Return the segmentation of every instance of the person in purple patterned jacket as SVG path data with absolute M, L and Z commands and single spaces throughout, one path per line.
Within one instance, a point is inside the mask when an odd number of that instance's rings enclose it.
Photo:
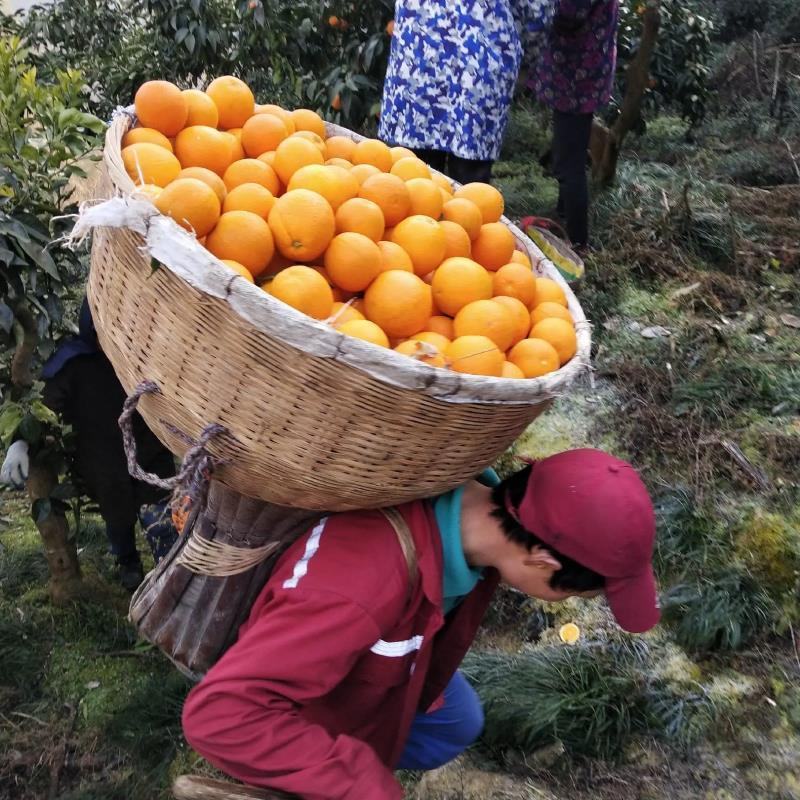
M 559 182 L 558 213 L 565 219 L 567 233 L 573 245 L 580 249 L 588 245 L 588 188 L 586 170 L 587 153 L 594 111 L 610 100 L 616 64 L 616 37 L 619 20 L 619 0 L 560 0 L 552 28 L 540 55 L 533 86 L 539 100 L 553 109 L 553 138 L 552 155 L 553 171 Z

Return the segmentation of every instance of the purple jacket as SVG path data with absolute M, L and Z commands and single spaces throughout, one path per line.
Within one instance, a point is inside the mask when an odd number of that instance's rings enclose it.
M 608 102 L 612 91 L 616 62 L 616 37 L 619 20 L 619 0 L 561 0 L 546 44 L 541 53 L 533 87 L 539 100 L 557 111 L 582 114 L 591 113 Z

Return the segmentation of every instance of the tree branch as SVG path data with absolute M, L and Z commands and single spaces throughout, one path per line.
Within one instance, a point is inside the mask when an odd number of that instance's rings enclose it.
M 28 307 L 24 302 L 18 302 L 12 309 L 15 318 L 22 330 L 22 336 L 18 343 L 11 364 L 11 383 L 14 388 L 23 390 L 32 386 L 34 379 L 32 368 L 33 359 L 38 339 L 36 319 Z

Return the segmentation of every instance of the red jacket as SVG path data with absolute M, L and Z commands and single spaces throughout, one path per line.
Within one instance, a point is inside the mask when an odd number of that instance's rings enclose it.
M 427 709 L 439 697 L 469 648 L 496 586 L 499 576 L 491 569 L 445 622 L 442 610 L 442 547 L 431 504 L 419 501 L 399 507 L 414 537 L 420 575 L 414 588 L 409 587 L 408 568 L 393 528 L 379 511 L 348 512 L 323 520 L 284 554 L 259 597 L 236 642 L 188 695 L 183 712 L 183 732 L 193 748 L 218 768 L 248 784 L 283 790 L 311 800 L 394 800 L 403 794 L 391 771 L 402 753 L 415 712 Z

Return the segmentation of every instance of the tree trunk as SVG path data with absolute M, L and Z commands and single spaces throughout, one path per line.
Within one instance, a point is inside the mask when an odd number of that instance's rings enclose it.
M 648 0 L 642 19 L 642 33 L 638 51 L 626 70 L 626 89 L 619 115 L 610 130 L 596 121 L 592 132 L 594 143 L 591 149 L 593 154 L 600 154 L 599 158 L 593 161 L 593 178 L 602 185 L 610 185 L 615 178 L 618 159 L 624 140 L 628 133 L 637 123 L 641 116 L 641 104 L 649 82 L 650 65 L 655 47 L 660 23 L 659 0 Z
M 77 596 L 82 586 L 80 569 L 75 542 L 70 536 L 69 524 L 60 507 L 49 499 L 58 484 L 58 473 L 42 449 L 36 453 L 36 443 L 31 443 L 32 454 L 27 485 L 33 516 L 42 539 L 50 573 L 49 588 L 51 599 L 57 605 L 65 604 Z M 18 303 L 14 309 L 14 316 L 24 333 L 18 342 L 11 366 L 11 380 L 14 393 L 22 394 L 33 385 L 34 379 L 32 365 L 38 339 L 37 327 L 35 317 L 24 303 Z
M 38 338 L 36 320 L 28 307 L 22 303 L 18 303 L 13 310 L 14 316 L 22 331 L 22 335 L 17 343 L 16 348 L 11 364 L 11 385 L 18 391 L 30 388 L 33 384 L 32 362 Z
M 81 575 L 74 538 L 70 538 L 70 531 L 67 519 L 57 506 L 51 502 L 50 496 L 58 483 L 58 476 L 52 468 L 44 459 L 34 458 L 30 466 L 27 488 L 32 504 L 32 512 L 43 543 L 50 574 L 49 589 L 52 602 L 57 605 L 63 605 L 77 597 L 82 587 Z

